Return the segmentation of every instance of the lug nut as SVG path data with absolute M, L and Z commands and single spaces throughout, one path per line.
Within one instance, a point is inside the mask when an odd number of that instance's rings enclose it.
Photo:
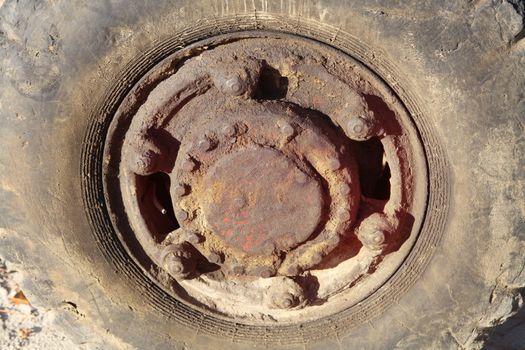
M 232 271 L 234 274 L 239 275 L 243 274 L 245 270 L 243 266 L 239 265 L 235 265 L 234 267 L 233 265 Z
M 162 264 L 164 269 L 172 276 L 178 279 L 185 279 L 195 270 L 196 262 L 189 249 L 186 242 L 186 244 L 181 244 L 173 245 L 166 247 L 162 254 Z
M 213 146 L 211 141 L 209 138 L 205 137 L 202 137 L 197 143 L 196 148 L 201 151 L 204 152 L 211 150 L 212 146 Z
M 299 184 L 305 184 L 307 182 L 308 178 L 308 176 L 304 173 L 300 171 L 296 173 L 295 177 L 295 181 Z
M 385 236 L 383 232 L 379 231 L 375 231 L 373 235 L 372 234 L 371 239 L 375 244 L 379 245 L 383 243 L 385 239 Z
M 296 303 L 293 295 L 289 293 L 285 293 L 285 294 L 274 300 L 274 305 L 277 307 L 281 309 L 288 309 L 296 305 L 293 305 Z
M 182 184 L 177 184 L 174 189 L 174 192 L 177 197 L 181 197 L 187 194 L 188 194 L 188 188 L 186 185 Z
M 241 209 L 246 206 L 246 202 L 242 197 L 238 197 L 233 200 L 233 204 L 236 209 Z
M 221 255 L 217 253 L 213 252 L 208 255 L 208 261 L 214 264 L 218 264 L 222 263 L 223 260 Z
M 286 277 L 279 278 L 275 278 L 275 280 L 269 288 L 267 294 L 267 302 L 269 307 L 276 309 L 288 309 L 293 308 L 302 304 L 305 300 L 304 292 L 301 286 L 291 279 Z
M 134 157 L 132 157 L 130 164 L 132 168 L 133 172 L 139 175 L 148 175 L 154 172 L 156 167 L 158 163 L 159 154 L 152 150 L 147 150 L 142 153 L 138 154 Z
M 227 136 L 228 137 L 234 137 L 236 134 L 236 129 L 234 125 L 228 124 L 223 126 L 222 131 L 223 135 Z
M 222 89 L 221 89 L 223 93 L 235 96 L 239 96 L 246 92 L 246 85 L 244 81 L 238 76 L 235 76 L 228 78 L 221 84 Z
M 195 232 L 188 232 L 187 235 L 186 239 L 189 243 L 196 244 L 200 243 L 203 241 L 203 237 L 199 234 Z
M 341 166 L 341 165 L 340 161 L 336 158 L 330 158 L 327 163 L 330 170 L 334 170 L 332 171 L 338 170 Z
M 351 117 L 347 124 L 347 129 L 348 135 L 351 139 L 359 141 L 363 141 L 368 140 L 371 136 L 371 123 L 367 120 L 361 117 Z
M 348 195 L 350 192 L 350 187 L 349 185 L 345 183 L 340 186 L 339 191 L 344 195 Z
M 351 217 L 350 213 L 347 209 L 343 208 L 340 208 L 338 211 L 338 212 L 337 216 L 340 221 L 345 222 L 349 221 Z
M 196 168 L 196 163 L 193 159 L 189 158 L 187 158 L 182 162 L 181 167 L 184 171 L 191 172 L 195 170 Z
M 293 136 L 295 132 L 293 126 L 288 123 L 284 122 L 280 127 L 280 131 L 282 136 L 286 138 L 287 140 Z
M 181 209 L 177 209 L 175 213 L 178 220 L 184 221 L 188 220 L 189 216 L 189 215 L 186 211 Z

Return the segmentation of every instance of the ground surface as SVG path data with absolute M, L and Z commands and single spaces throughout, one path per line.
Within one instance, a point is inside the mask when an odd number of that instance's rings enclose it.
M 56 350 L 67 349 L 79 349 L 80 347 L 69 340 L 66 335 L 59 331 L 53 324 L 55 315 L 53 310 L 32 306 L 19 289 L 17 282 L 22 275 L 0 257 L 0 349 L 5 350 L 13 350 L 18 349 L 33 350 L 52 349 Z
M 18 281 L 22 278 L 22 274 L 0 257 L 0 350 L 14 350 L 18 349 L 33 350 L 51 349 L 56 350 L 69 349 L 67 350 L 83 349 L 84 347 L 71 341 L 66 334 L 62 332 L 54 325 L 55 311 L 32 305 L 21 292 L 18 286 Z M 503 324 L 494 328 L 487 338 L 485 349 L 525 349 L 525 307 L 520 312 Z

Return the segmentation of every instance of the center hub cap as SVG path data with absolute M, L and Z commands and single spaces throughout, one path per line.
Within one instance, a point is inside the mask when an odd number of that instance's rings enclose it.
M 248 254 L 258 254 L 269 255 L 275 252 L 288 251 L 307 239 L 314 231 L 321 221 L 323 202 L 322 192 L 319 183 L 299 169 L 292 161 L 273 149 L 259 148 L 239 151 L 221 159 L 211 168 L 204 180 L 204 185 L 208 190 L 203 209 L 207 225 L 229 245 Z

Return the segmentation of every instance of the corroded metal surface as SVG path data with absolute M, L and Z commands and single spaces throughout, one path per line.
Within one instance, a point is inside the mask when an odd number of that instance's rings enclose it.
M 243 38 L 196 49 L 179 56 L 177 66 L 168 60 L 137 86 L 126 102 L 135 107 L 122 146 L 121 181 L 134 234 L 146 253 L 159 268 L 158 279 L 175 282 L 197 304 L 230 316 L 286 318 L 286 312 L 324 304 L 378 268 L 383 259 L 400 248 L 407 239 L 413 220 L 410 215 L 413 188 L 412 157 L 414 151 L 405 122 L 399 120 L 400 106 L 392 96 L 378 97 L 378 90 L 355 63 L 320 46 L 295 40 Z M 245 305 L 244 310 L 234 310 L 238 303 Z

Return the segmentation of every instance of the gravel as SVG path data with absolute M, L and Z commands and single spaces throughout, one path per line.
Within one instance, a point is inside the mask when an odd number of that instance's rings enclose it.
M 34 306 L 30 302 L 20 290 L 18 286 L 21 278 L 21 274 L 12 268 L 7 262 L 0 258 L 0 349 L 5 350 L 13 350 L 17 349 L 32 350 L 37 350 L 48 349 L 59 350 L 66 349 L 70 350 L 79 349 L 79 347 L 68 339 L 63 333 L 54 326 L 55 312 L 44 308 Z

